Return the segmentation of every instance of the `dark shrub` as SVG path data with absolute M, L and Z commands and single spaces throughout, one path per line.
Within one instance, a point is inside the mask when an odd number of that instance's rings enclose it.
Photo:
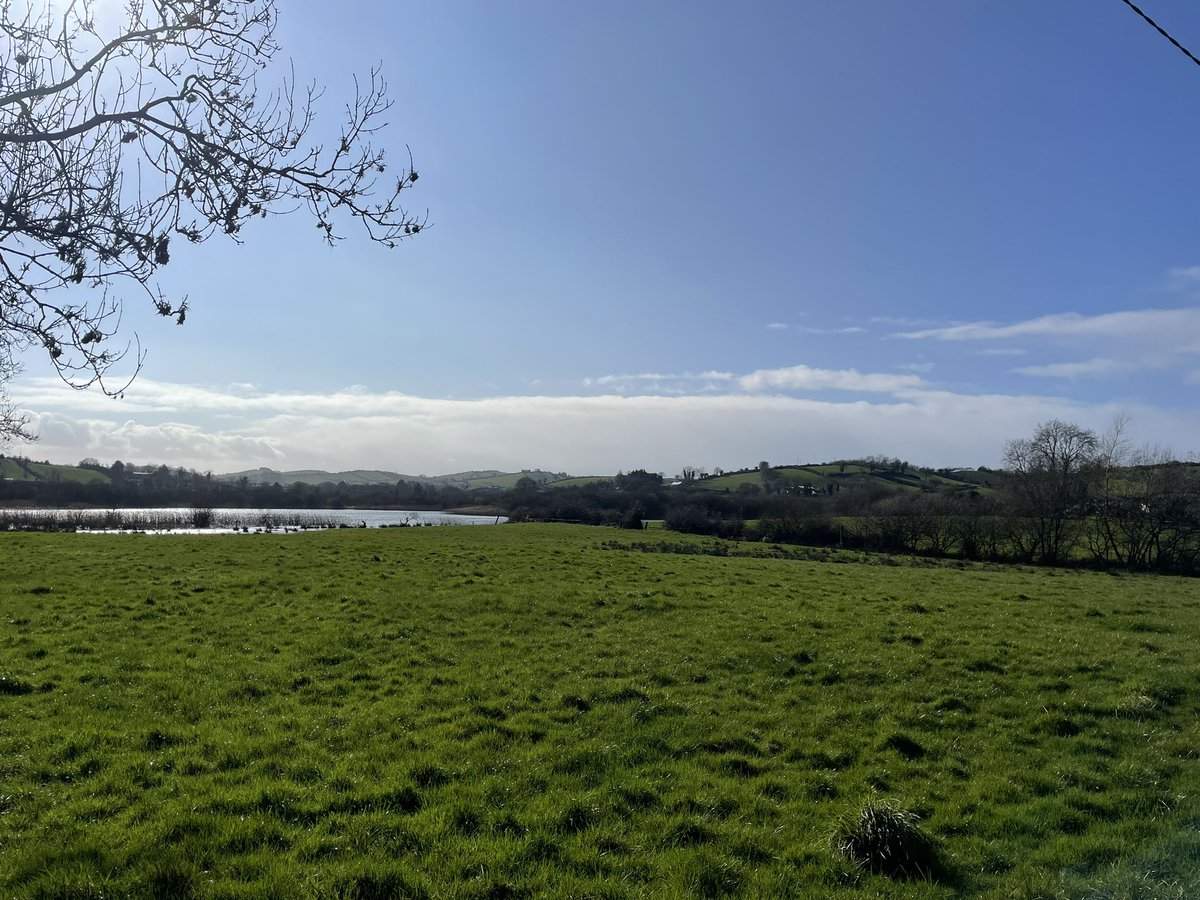
M 689 505 L 674 508 L 668 511 L 664 518 L 664 528 L 678 532 L 713 536 L 731 539 L 738 539 L 742 537 L 745 529 L 743 520 L 737 518 L 715 515 L 700 506 Z
M 895 878 L 935 878 L 940 870 L 933 844 L 918 826 L 918 816 L 891 801 L 870 799 L 856 816 L 840 823 L 834 838 L 834 846 L 843 855 L 862 864 L 871 872 Z
M 824 518 L 802 518 L 794 516 L 791 517 L 762 519 L 758 527 L 757 534 L 763 540 L 773 543 L 778 543 L 811 546 L 839 546 L 842 542 L 842 531 L 834 522 Z

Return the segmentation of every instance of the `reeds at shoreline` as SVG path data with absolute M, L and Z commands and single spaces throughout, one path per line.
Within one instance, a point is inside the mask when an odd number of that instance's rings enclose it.
M 267 532 L 281 530 L 307 530 L 333 528 L 342 524 L 332 518 L 308 511 L 218 510 L 199 508 L 195 509 L 104 509 L 61 510 L 39 509 L 0 509 L 0 531 L 87 532 L 166 532 L 170 531 L 245 532 Z

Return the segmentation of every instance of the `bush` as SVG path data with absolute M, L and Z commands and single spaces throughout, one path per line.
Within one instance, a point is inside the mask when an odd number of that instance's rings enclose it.
M 664 517 L 664 528 L 683 533 L 706 535 L 732 539 L 738 539 L 742 537 L 745 530 L 744 522 L 738 518 L 728 518 L 711 514 L 700 506 L 681 506 L 669 510 Z
M 644 512 L 640 506 L 636 505 L 623 515 L 620 520 L 620 527 L 632 530 L 641 530 L 644 526 L 643 522 Z
M 861 864 L 873 873 L 896 878 L 935 878 L 940 870 L 933 844 L 919 827 L 917 815 L 904 809 L 893 801 L 869 799 L 857 815 L 840 823 L 834 837 L 835 850 Z
M 842 530 L 831 520 L 824 518 L 811 518 L 789 517 L 785 518 L 767 518 L 760 521 L 756 535 L 766 542 L 822 547 L 839 546 L 843 541 Z

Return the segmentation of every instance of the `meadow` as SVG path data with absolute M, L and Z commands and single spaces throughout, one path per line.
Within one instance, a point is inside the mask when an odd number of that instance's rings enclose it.
M 1200 897 L 1200 655 L 1200 583 L 1183 579 L 908 559 L 571 526 L 509 525 L 492 528 L 381 529 L 247 536 L 0 534 L 0 896 L 21 898 L 746 897 Z M 906 871 L 846 854 L 865 811 L 896 815 L 924 855 Z

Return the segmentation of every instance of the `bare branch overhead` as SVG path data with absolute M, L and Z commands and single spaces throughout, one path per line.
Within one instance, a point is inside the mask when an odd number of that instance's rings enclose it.
M 409 155 L 394 169 L 373 141 L 391 105 L 385 80 L 377 69 L 357 81 L 340 126 L 325 143 L 312 138 L 319 87 L 298 87 L 294 73 L 270 91 L 258 83 L 280 51 L 275 39 L 277 12 L 275 0 L 132 0 L 119 24 L 100 23 L 92 0 L 44 6 L 0 0 L 0 340 L 7 355 L 35 346 L 43 347 L 64 380 L 77 388 L 97 384 L 112 394 L 122 389 L 103 380 L 114 364 L 131 353 L 134 374 L 143 361 L 136 336 L 121 337 L 122 286 L 131 286 L 150 300 L 157 314 L 185 322 L 188 298 L 164 296 L 153 281 L 156 270 L 168 264 L 179 240 L 195 245 L 219 234 L 238 241 L 248 219 L 298 211 L 311 215 L 327 244 L 342 240 L 345 223 L 357 222 L 369 239 L 389 247 L 427 227 L 427 217 L 409 214 L 400 198 L 419 179 Z

